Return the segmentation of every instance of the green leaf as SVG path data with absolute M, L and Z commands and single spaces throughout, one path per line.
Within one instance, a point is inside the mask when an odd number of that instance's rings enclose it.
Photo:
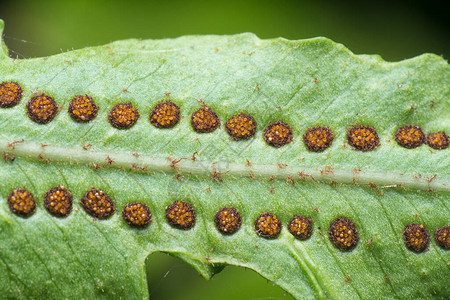
M 0 289 L 4 298 L 148 298 L 144 266 L 145 257 L 156 251 L 171 253 L 191 264 L 207 279 L 228 264 L 251 268 L 298 298 L 447 298 L 449 252 L 437 246 L 434 240 L 434 230 L 448 224 L 450 179 L 448 150 L 434 150 L 426 145 L 413 149 L 402 148 L 394 140 L 394 132 L 402 125 L 419 125 L 425 132 L 450 131 L 449 112 L 450 107 L 449 66 L 441 57 L 429 54 L 395 63 L 384 62 L 379 56 L 355 55 L 343 46 L 325 38 L 291 41 L 283 39 L 261 40 L 249 33 L 231 36 L 190 36 L 164 40 L 127 40 L 43 58 L 16 60 L 8 57 L 5 46 L 0 54 L 0 81 L 16 81 L 24 90 L 22 101 L 12 108 L 0 108 L 0 149 L 5 159 L 0 162 Z M 110 219 L 96 221 L 84 211 L 79 201 L 91 186 L 103 190 L 115 201 L 118 210 Z M 359 233 L 359 242 L 353 251 L 341 252 L 329 240 L 327 231 L 332 221 L 340 216 L 352 219 Z M 32 122 L 26 114 L 26 103 L 33 95 L 43 93 L 52 96 L 61 108 L 55 119 L 45 125 Z M 74 195 L 74 211 L 66 218 L 55 218 L 43 207 L 44 195 L 50 188 L 63 184 Z M 345 141 L 350 124 L 374 126 L 380 137 L 380 146 L 374 151 L 354 151 Z M 148 115 L 160 99 L 170 99 L 181 108 L 181 121 L 172 129 L 158 129 L 150 124 Z M 177 199 L 189 202 L 195 207 L 196 225 L 190 230 L 175 229 L 168 224 L 164 212 L 166 207 Z M 247 141 L 230 140 L 223 123 L 240 111 L 253 115 L 258 125 L 256 135 Z M 99 109 L 97 118 L 89 123 L 75 123 L 66 111 L 72 97 L 79 94 L 92 96 Z M 308 152 L 301 137 L 308 127 L 328 125 L 336 135 L 331 147 L 320 153 Z M 36 212 L 30 218 L 22 218 L 10 212 L 7 201 L 10 191 L 23 186 L 33 194 L 37 202 Z M 200 98 L 219 115 L 223 126 L 211 133 L 195 133 L 190 124 L 190 115 L 201 106 Z M 107 116 L 114 104 L 132 102 L 142 116 L 129 130 L 117 130 L 109 124 Z M 145 229 L 133 229 L 121 218 L 121 211 L 127 202 L 144 202 L 151 210 L 153 222 Z M 408 223 L 423 224 L 430 234 L 430 246 L 424 253 L 415 253 L 405 248 L 402 233 Z M 267 123 L 282 120 L 293 127 L 294 142 L 279 148 L 267 145 L 262 136 Z M 233 205 L 242 215 L 242 227 L 234 235 L 224 236 L 214 226 L 216 210 Z M 276 214 L 284 226 L 278 239 L 265 239 L 255 234 L 254 225 L 257 216 L 266 211 Z M 294 239 L 285 226 L 295 214 L 313 218 L 314 233 L 305 241 Z

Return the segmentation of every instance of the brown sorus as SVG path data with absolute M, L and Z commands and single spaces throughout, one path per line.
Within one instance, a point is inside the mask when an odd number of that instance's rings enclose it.
M 269 123 L 265 129 L 264 128 L 263 136 L 266 143 L 275 147 L 280 147 L 291 142 L 293 140 L 293 136 L 291 127 L 287 124 L 280 120 L 281 121 L 273 122 Z
M 309 151 L 316 152 L 321 152 L 328 148 L 332 143 L 335 137 L 333 133 L 329 127 L 325 126 L 318 126 L 309 128 L 303 136 L 303 140 L 305 145 Z
M 68 107 L 68 111 L 70 115 L 74 120 L 78 122 L 87 123 L 94 119 L 97 116 L 98 108 L 91 97 L 87 95 L 76 95 L 72 100 Z
M 199 133 L 207 133 L 212 132 L 217 129 L 220 125 L 220 120 L 217 115 L 210 107 L 206 105 L 194 112 L 191 117 L 191 125 L 194 130 Z
M 450 249 L 450 226 L 444 226 L 440 228 L 438 228 L 435 232 L 435 240 L 437 245 L 445 249 Z
M 20 101 L 22 97 L 23 93 L 23 91 L 21 87 L 18 83 L 14 82 L 2 82 L 0 85 L 0 108 L 7 108 L 12 107 L 18 104 Z
M 143 228 L 149 225 L 152 221 L 152 216 L 148 207 L 144 204 L 139 202 L 129 203 L 125 205 L 122 211 L 122 217 L 130 226 L 138 228 Z
M 421 128 L 418 126 L 407 125 L 402 127 L 397 130 L 394 136 L 397 143 L 402 147 L 411 149 L 414 148 L 421 146 L 425 141 L 425 136 Z
M 426 141 L 427 145 L 434 149 L 438 150 L 447 149 L 450 143 L 450 139 L 448 135 L 444 132 L 436 132 L 432 133 L 429 133 L 426 138 Z
M 58 107 L 55 101 L 52 97 L 43 93 L 33 97 L 28 101 L 27 106 L 27 112 L 30 119 L 37 123 L 42 124 L 46 124 L 53 120 L 56 115 L 57 115 L 58 111 Z
M 416 252 L 421 252 L 425 251 L 428 247 L 430 239 L 429 240 L 429 235 L 427 231 L 421 223 L 421 225 L 413 224 L 413 223 L 406 226 L 403 232 L 403 236 L 406 247 L 410 250 Z
M 257 218 L 254 225 L 256 233 L 260 236 L 267 239 L 273 239 L 277 238 L 282 228 L 282 224 L 278 217 L 275 215 L 269 212 L 264 212 Z
M 67 217 L 72 210 L 73 197 L 71 193 L 63 186 L 57 186 L 52 188 L 45 194 L 44 199 L 44 205 L 47 210 L 53 215 L 57 217 Z
M 227 132 L 233 140 L 239 140 L 248 139 L 254 136 L 256 132 L 256 127 L 257 125 L 255 120 L 250 115 L 243 113 L 238 114 L 234 116 L 228 120 L 225 126 Z
M 349 131 L 348 129 L 347 139 L 348 143 L 356 150 L 363 151 L 368 151 L 376 149 L 379 145 L 379 137 L 376 132 L 375 128 L 366 126 L 365 125 L 362 125 L 351 128 Z
M 180 108 L 176 104 L 171 101 L 165 101 L 156 105 L 151 112 L 149 118 L 151 124 L 158 128 L 171 128 L 175 126 L 179 122 L 180 118 Z
M 7 199 L 10 211 L 15 214 L 22 217 L 26 218 L 30 216 L 35 212 L 36 206 L 36 202 L 32 194 L 24 188 L 19 188 L 12 191 L 9 195 Z
M 313 220 L 300 215 L 297 215 L 289 222 L 288 227 L 289 232 L 296 238 L 301 240 L 305 240 L 309 238 L 312 234 L 313 230 L 312 226 Z
M 91 188 L 91 189 L 87 191 L 81 200 L 80 203 L 86 212 L 90 215 L 98 219 L 106 219 L 113 215 L 116 209 L 115 205 L 112 199 L 103 191 L 95 188 Z
M 218 210 L 215 216 L 215 223 L 217 228 L 221 233 L 226 234 L 232 234 L 239 230 L 240 227 L 242 223 L 242 218 L 239 212 L 233 207 L 227 207 L 229 208 L 225 208 Z
M 183 230 L 188 230 L 194 227 L 195 223 L 195 213 L 194 209 L 192 205 L 186 202 L 182 201 L 176 201 L 168 206 L 165 212 L 167 220 L 170 225 Z
M 353 250 L 356 246 L 359 240 L 359 235 L 354 223 L 350 219 L 339 217 L 331 223 L 330 227 L 328 231 L 330 241 L 341 251 L 349 251 Z
M 121 103 L 123 104 L 118 104 L 114 106 L 111 110 L 110 114 L 108 115 L 108 119 L 112 126 L 118 129 L 128 129 L 132 127 L 136 123 L 140 116 L 140 115 L 136 107 L 134 107 L 132 103 Z

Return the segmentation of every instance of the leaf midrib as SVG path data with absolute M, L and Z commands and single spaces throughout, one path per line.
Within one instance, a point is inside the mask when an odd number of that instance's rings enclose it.
M 332 184 L 349 184 L 368 185 L 374 188 L 401 188 L 415 190 L 430 190 L 440 192 L 450 192 L 450 180 L 445 177 L 421 177 L 410 174 L 400 174 L 377 172 L 370 172 L 359 170 L 334 169 L 332 165 L 316 168 L 288 165 L 240 164 L 227 161 L 209 161 L 201 160 L 195 157 L 157 157 L 129 153 L 107 152 L 89 149 L 85 151 L 80 145 L 78 148 L 53 145 L 47 145 L 23 140 L 15 141 L 0 138 L 0 151 L 14 156 L 36 161 L 77 164 L 90 166 L 94 168 L 113 167 L 138 172 L 160 172 L 170 174 L 190 175 L 210 177 L 219 181 L 227 177 L 242 177 L 260 179 L 280 179 L 292 183 L 302 180 Z

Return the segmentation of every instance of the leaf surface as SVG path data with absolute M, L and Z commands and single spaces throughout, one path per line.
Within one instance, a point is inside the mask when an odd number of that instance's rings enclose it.
M 25 91 L 21 102 L 12 108 L 0 109 L 0 151 L 16 160 L 0 160 L 0 292 L 8 298 L 148 298 L 144 266 L 145 257 L 156 251 L 171 253 L 190 263 L 207 279 L 228 264 L 252 268 L 298 298 L 447 298 L 449 253 L 434 243 L 434 230 L 449 223 L 449 150 L 432 150 L 426 145 L 413 149 L 402 148 L 394 140 L 394 132 L 402 125 L 419 125 L 425 132 L 450 131 L 450 73 L 448 65 L 441 57 L 429 54 L 395 63 L 384 62 L 379 56 L 355 55 L 343 46 L 324 38 L 295 41 L 281 39 L 261 40 L 250 33 L 231 36 L 190 36 L 164 40 L 126 40 L 103 46 L 72 51 L 49 57 L 20 60 L 9 59 L 5 46 L 0 54 L 0 81 L 17 81 Z M 116 202 L 117 212 L 108 220 L 95 220 L 82 209 L 79 200 L 91 186 L 105 191 Z M 359 233 L 359 243 L 352 252 L 340 252 L 329 240 L 327 231 L 332 221 L 340 216 L 352 219 Z M 54 120 L 44 126 L 31 121 L 26 114 L 26 103 L 33 95 L 43 93 L 53 96 L 61 109 Z M 66 218 L 54 218 L 43 207 L 44 193 L 56 185 L 64 185 L 74 194 L 74 211 Z M 380 147 L 370 152 L 354 151 L 345 141 L 350 124 L 374 126 L 380 137 Z M 196 227 L 186 231 L 173 228 L 166 221 L 164 209 L 177 199 L 192 203 L 196 212 Z M 173 129 L 159 129 L 149 124 L 149 113 L 159 100 L 169 98 L 181 108 L 181 120 Z M 256 136 L 246 141 L 232 141 L 223 126 L 230 117 L 241 112 L 251 114 L 258 124 Z M 88 124 L 75 123 L 66 111 L 72 97 L 79 94 L 92 96 L 99 107 L 97 118 Z M 7 197 L 11 190 L 23 186 L 34 195 L 37 202 L 36 213 L 26 220 L 9 212 Z M 114 104 L 132 102 L 142 115 L 134 127 L 119 131 L 109 124 L 107 116 Z M 320 153 L 308 152 L 301 137 L 308 127 L 330 126 L 336 135 L 331 147 Z M 221 118 L 222 126 L 212 133 L 197 134 L 190 125 L 190 115 L 201 106 L 200 98 Z M 405 248 L 402 233 L 408 223 L 423 224 L 430 234 L 431 242 L 428 251 L 417 254 Z M 151 210 L 153 223 L 145 229 L 132 229 L 120 216 L 125 203 L 144 202 Z M 294 142 L 279 148 L 266 145 L 262 133 L 267 123 L 282 120 L 293 127 Z M 237 207 L 243 218 L 241 230 L 230 236 L 224 236 L 215 228 L 214 217 L 217 210 L 229 206 Z M 275 213 L 284 224 L 279 238 L 270 240 L 259 237 L 254 230 L 255 219 L 264 211 Z M 307 241 L 296 240 L 285 227 L 296 213 L 314 219 L 314 232 Z

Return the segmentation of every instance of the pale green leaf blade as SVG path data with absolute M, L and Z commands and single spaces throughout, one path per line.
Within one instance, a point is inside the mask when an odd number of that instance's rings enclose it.
M 16 107 L 0 110 L 0 151 L 16 156 L 14 161 L 0 160 L 0 292 L 11 298 L 148 298 L 144 268 L 145 258 L 154 251 L 170 252 L 192 264 L 204 277 L 209 278 L 225 264 L 250 267 L 298 298 L 410 298 L 449 297 L 447 289 L 449 253 L 434 243 L 434 230 L 448 224 L 450 183 L 448 150 L 432 151 L 425 145 L 415 149 L 401 148 L 393 139 L 394 131 L 401 125 L 420 125 L 425 132 L 450 131 L 449 113 L 449 65 L 439 56 L 427 54 L 397 63 L 387 63 L 377 56 L 355 55 L 343 46 L 324 38 L 296 41 L 280 39 L 261 40 L 250 33 L 233 36 L 191 36 L 171 40 L 121 41 L 104 46 L 73 51 L 45 58 L 14 60 L 7 57 L 6 52 L 0 54 L 0 81 L 14 80 L 24 88 L 24 97 Z M 331 222 L 340 215 L 354 220 L 360 235 L 359 245 L 351 252 L 343 254 L 329 242 L 327 231 Z M 81 207 L 79 200 L 91 186 L 107 191 L 119 209 L 109 220 L 93 220 Z M 43 194 L 55 185 L 64 185 L 74 194 L 74 212 L 64 220 L 53 217 L 43 208 Z M 362 153 L 345 146 L 346 130 L 354 122 L 376 127 L 382 144 L 377 150 Z M 51 94 L 62 109 L 48 125 L 36 124 L 27 117 L 25 105 L 33 93 Z M 174 128 L 162 130 L 151 126 L 148 117 L 152 107 L 167 94 L 181 108 L 182 120 Z M 164 213 L 166 206 L 179 199 L 192 203 L 196 207 L 197 223 L 189 232 L 175 229 L 167 224 Z M 222 124 L 239 111 L 251 114 L 259 124 L 256 136 L 248 141 L 231 141 Z M 66 112 L 69 102 L 76 94 L 90 94 L 100 107 L 97 119 L 87 124 L 75 123 Z M 18 217 L 9 211 L 6 199 L 12 188 L 25 187 L 34 194 L 38 204 L 36 213 L 28 219 Z M 336 134 L 333 146 L 321 153 L 307 152 L 301 137 L 306 128 L 327 124 Z M 112 105 L 131 101 L 141 112 L 140 120 L 130 130 L 116 130 L 108 123 L 107 116 Z M 199 98 L 215 110 L 222 121 L 221 128 L 212 133 L 198 134 L 191 128 L 189 115 L 201 106 Z M 148 204 L 153 216 L 153 223 L 145 230 L 132 229 L 121 219 L 121 210 L 126 203 L 137 201 Z M 281 148 L 268 147 L 261 136 L 267 123 L 282 119 L 294 128 L 294 142 Z M 410 223 L 424 224 L 432 238 L 428 252 L 417 254 L 406 249 L 402 237 L 403 228 Z M 241 212 L 244 222 L 239 232 L 225 237 L 215 229 L 214 216 L 218 209 L 232 205 Z M 278 240 L 265 240 L 254 233 L 254 220 L 264 211 L 276 213 L 285 225 Z M 295 213 L 314 218 L 314 234 L 306 241 L 295 240 L 285 226 Z M 379 190 L 367 187 L 368 182 L 377 185 Z M 299 173 L 313 176 L 303 180 Z

